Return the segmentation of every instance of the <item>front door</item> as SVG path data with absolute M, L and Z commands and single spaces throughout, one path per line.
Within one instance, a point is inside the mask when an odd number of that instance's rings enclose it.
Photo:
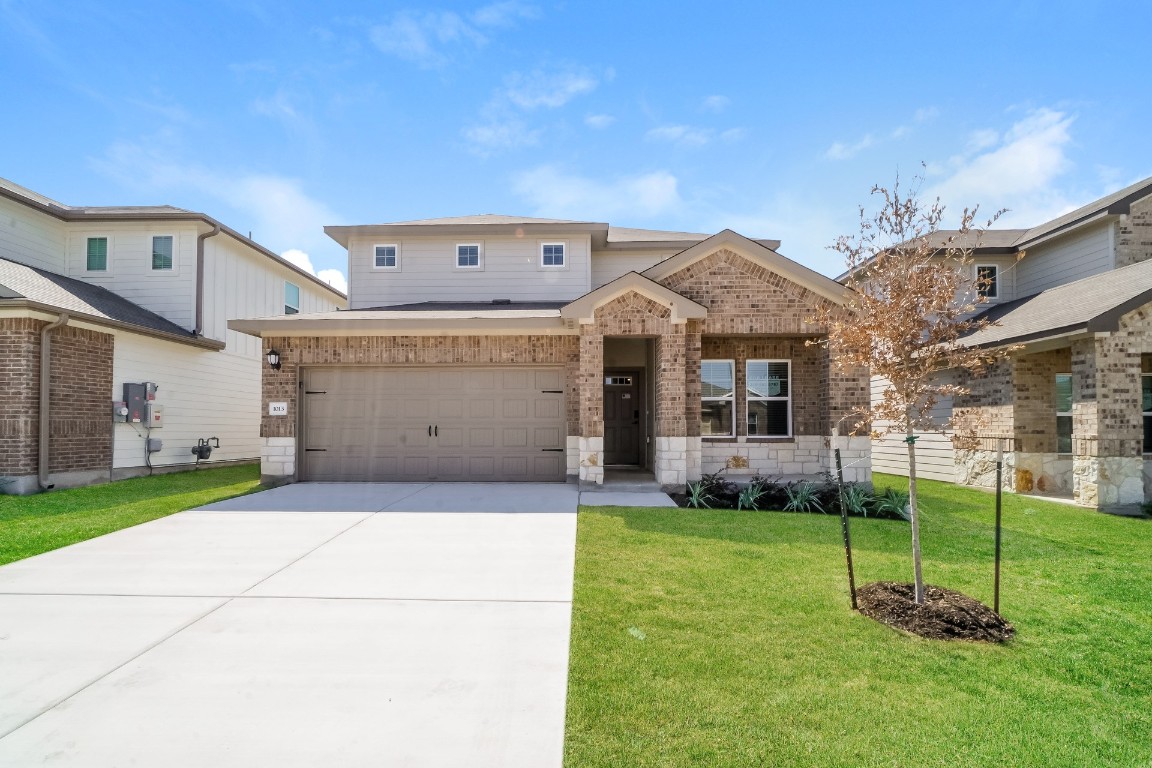
M 604 389 L 604 439 L 605 465 L 639 465 L 641 461 L 641 420 L 643 412 L 641 379 L 639 371 L 606 371 Z

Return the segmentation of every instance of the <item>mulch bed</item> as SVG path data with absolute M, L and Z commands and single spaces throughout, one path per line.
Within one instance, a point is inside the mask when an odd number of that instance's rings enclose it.
M 986 642 L 1004 642 L 1014 636 L 1015 628 L 987 606 L 972 598 L 958 592 L 931 585 L 925 586 L 925 604 L 915 604 L 913 584 L 892 582 L 876 582 L 864 586 L 856 591 L 860 612 L 879 622 L 925 638 L 951 640 L 956 639 Z

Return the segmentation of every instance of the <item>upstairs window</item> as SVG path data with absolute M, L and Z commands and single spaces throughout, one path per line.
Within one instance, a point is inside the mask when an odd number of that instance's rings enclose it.
M 284 299 L 284 313 L 288 315 L 300 313 L 300 287 L 290 282 L 285 282 Z
M 1072 453 L 1072 438 L 1073 428 L 1072 405 L 1073 397 L 1072 374 L 1062 373 L 1055 376 L 1055 393 L 1057 432 L 1057 453 L 1068 454 Z
M 702 360 L 701 365 L 701 435 L 706 438 L 733 437 L 735 424 L 735 362 L 731 360 Z
M 108 265 L 108 237 L 89 237 L 87 241 L 86 264 L 86 271 L 93 272 L 107 271 Z
M 173 236 L 154 236 L 152 239 L 152 270 L 173 270 Z
M 480 256 L 480 244 L 458 244 L 456 247 L 456 268 L 477 269 L 481 267 Z
M 381 269 L 394 269 L 399 267 L 398 245 L 392 244 L 387 244 L 385 245 L 376 245 L 374 251 L 374 267 Z
M 565 243 L 543 243 L 541 246 L 541 267 L 562 267 L 566 266 L 565 260 L 566 256 L 565 251 Z
M 746 367 L 747 434 L 750 437 L 791 437 L 790 360 L 747 360 Z
M 998 293 L 998 275 L 999 269 L 998 265 L 976 265 L 976 286 L 978 295 L 986 299 L 993 300 L 999 298 Z

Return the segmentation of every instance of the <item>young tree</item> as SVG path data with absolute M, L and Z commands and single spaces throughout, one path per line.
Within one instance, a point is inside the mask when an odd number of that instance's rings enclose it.
M 829 307 L 818 312 L 815 319 L 828 327 L 828 335 L 817 343 L 826 344 L 839 370 L 868 367 L 872 376 L 887 381 L 881 398 L 859 413 L 853 434 L 870 425 L 873 439 L 892 433 L 904 434 L 909 461 L 909 500 L 916 603 L 924 603 L 920 540 L 920 516 L 917 503 L 916 440 L 917 431 L 940 431 L 953 425 L 932 422 L 931 411 L 941 398 L 968 393 L 964 387 L 941 376 L 944 371 L 957 370 L 976 373 L 1009 352 L 964 347 L 962 337 L 989 325 L 988 319 L 972 319 L 986 284 L 973 273 L 973 252 L 984 231 L 973 226 L 977 209 L 964 209 L 956 230 L 940 230 L 945 210 L 938 199 L 927 205 L 918 200 L 916 185 L 906 194 L 898 181 L 891 189 L 876 185 L 870 193 L 883 201 L 879 211 L 869 216 L 860 208 L 860 231 L 853 236 L 841 236 L 832 248 L 844 256 L 848 272 L 845 282 L 854 291 L 841 312 Z M 999 217 L 999 212 L 986 223 L 988 227 Z

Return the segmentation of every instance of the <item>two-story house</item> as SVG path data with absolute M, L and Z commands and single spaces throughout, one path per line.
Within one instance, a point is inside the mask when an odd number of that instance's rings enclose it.
M 959 379 L 971 392 L 939 406 L 941 421 L 954 414 L 961 431 L 981 435 L 980 446 L 953 447 L 951 432 L 925 433 L 918 442 L 918 475 L 984 487 L 994 484 L 997 450 L 1004 448 L 1006 486 L 1019 492 L 1035 492 L 1068 497 L 1086 506 L 1104 508 L 1138 504 L 1152 497 L 1152 367 L 1152 179 L 1147 179 L 1028 230 L 989 230 L 975 250 L 973 269 L 989 279 L 983 313 L 997 324 L 967 338 L 968 345 L 1015 347 L 1010 356 L 979 377 Z M 872 446 L 875 470 L 907 474 L 907 451 L 899 436 L 890 436 Z
M 809 320 L 814 306 L 843 304 L 845 287 L 777 253 L 778 241 L 749 239 L 727 229 L 715 235 L 617 228 L 596 222 L 482 215 L 375 225 L 327 227 L 326 232 L 349 251 L 349 310 L 235 320 L 228 327 L 261 337 L 271 363 L 263 369 L 263 476 L 270 481 L 486 480 L 603 482 L 606 466 L 650 473 L 663 486 L 675 486 L 725 468 L 732 476 L 816 476 L 831 469 L 833 424 L 869 397 L 867 371 L 840 372 L 818 341 L 826 331 Z M 867 438 L 842 439 L 850 479 L 870 481 Z
M 227 329 L 227 319 L 263 314 L 327 311 L 347 306 L 344 295 L 207 215 L 166 206 L 130 207 L 72 207 L 0 179 L 0 391 L 0 492 L 25 493 L 195 466 L 199 460 L 190 449 L 212 437 L 210 461 L 253 460 L 260 455 L 259 419 L 261 350 L 257 340 Z

